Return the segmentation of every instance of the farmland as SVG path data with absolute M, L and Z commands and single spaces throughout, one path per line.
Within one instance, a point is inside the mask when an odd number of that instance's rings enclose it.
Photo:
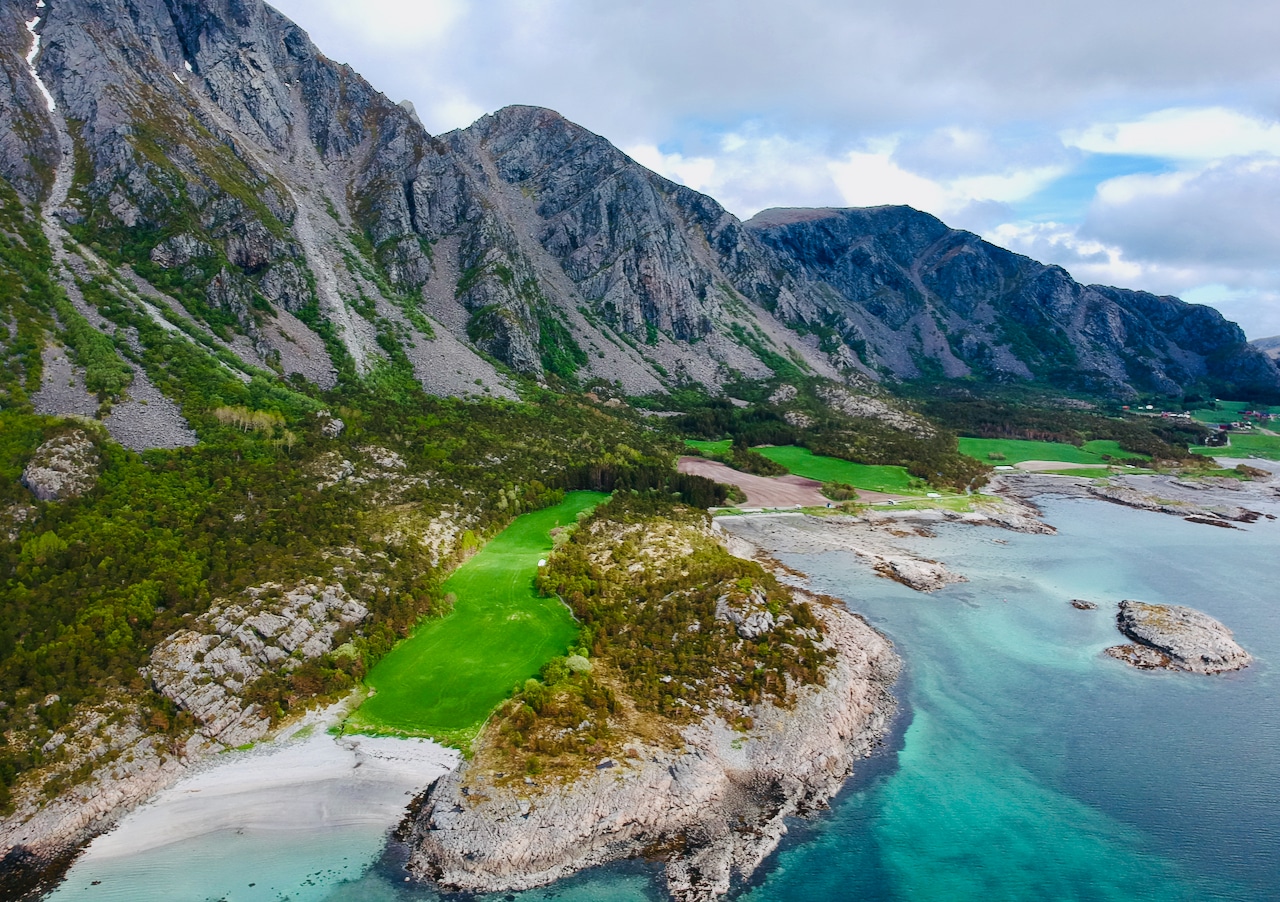
M 998 463 L 1012 465 L 1029 461 L 1046 461 L 1103 466 L 1107 464 L 1106 456 L 1118 459 L 1146 458 L 1145 456 L 1124 450 L 1115 441 L 1105 440 L 1090 441 L 1079 447 L 1067 443 L 1020 440 L 1016 439 L 986 439 L 961 437 L 959 441 L 960 452 L 988 463 Z

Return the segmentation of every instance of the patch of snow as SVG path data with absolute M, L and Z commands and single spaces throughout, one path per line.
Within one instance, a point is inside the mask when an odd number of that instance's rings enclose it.
M 25 24 L 32 37 L 32 47 L 26 57 L 26 61 L 30 72 L 47 103 L 48 110 L 53 113 L 56 109 L 55 100 L 36 70 L 35 63 L 41 48 L 41 36 L 36 30 L 42 19 L 37 15 Z M 37 8 L 43 8 L 42 1 Z
M 181 77 L 177 72 L 171 73 L 177 82 L 181 85 L 185 84 L 184 80 Z
M 193 72 L 193 67 L 189 61 L 185 61 L 184 66 L 185 70 L 189 73 Z

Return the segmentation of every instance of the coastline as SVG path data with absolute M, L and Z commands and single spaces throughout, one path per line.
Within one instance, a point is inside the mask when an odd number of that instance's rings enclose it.
M 330 751 L 317 752 L 323 742 L 338 749 L 342 743 L 324 735 L 298 736 L 308 726 L 317 731 L 316 722 L 290 725 L 284 737 L 247 752 L 207 758 L 184 768 L 176 783 L 121 819 L 118 829 L 101 836 L 83 851 L 82 860 L 121 858 L 228 829 L 273 829 L 311 817 L 298 808 L 271 824 L 269 808 L 293 801 L 293 789 L 302 785 L 328 785 L 339 791 L 359 768 L 380 765 L 373 745 L 343 751 L 347 763 L 341 765 Z M 944 510 L 871 511 L 858 518 L 796 514 L 754 514 L 716 519 L 715 527 L 736 555 L 752 557 L 768 566 L 779 566 L 770 554 L 803 551 L 850 550 L 874 568 L 876 556 L 911 555 L 893 540 L 908 535 L 926 536 L 931 523 L 954 522 L 1030 532 L 1054 531 L 1035 517 L 1030 499 L 1039 494 L 1060 494 L 1096 500 L 1112 500 L 1075 489 L 1076 479 L 1015 476 L 1020 486 L 1036 486 L 1036 493 L 1018 491 L 1000 511 L 966 515 Z M 854 762 L 887 734 L 898 705 L 892 707 L 878 710 L 872 719 L 880 719 L 878 731 L 850 761 L 850 768 L 832 782 L 829 774 L 814 783 L 785 810 L 779 807 L 753 844 L 720 848 L 700 862 L 716 873 L 714 890 L 747 878 L 775 850 L 786 831 L 785 818 L 820 808 L 845 786 Z M 380 819 L 388 831 L 403 818 L 411 798 L 404 787 L 373 804 L 378 810 L 338 817 L 325 825 Z M 1258 482 L 1235 488 L 1211 485 L 1206 491 L 1236 500 L 1256 492 L 1262 501 L 1277 501 L 1274 483 Z M 695 894 L 708 884 L 688 881 L 688 894 L 676 898 L 712 898 Z M 348 736 L 358 744 L 400 741 Z M 212 799 L 216 806 L 198 814 L 197 807 Z M 624 856 L 616 855 L 579 865 L 585 867 Z M 378 783 L 371 769 L 359 778 Z M 159 812 L 172 820 L 147 822 Z M 549 878 L 554 880 L 580 868 L 576 866 Z M 690 741 L 689 748 L 708 739 L 703 735 Z M 419 790 L 445 770 L 418 784 Z M 128 838 L 137 821 L 141 831 Z M 822 533 L 825 546 L 814 541 Z M 725 745 L 712 735 L 711 744 Z M 679 882 L 672 890 L 686 892 Z M 363 763 L 350 763 L 364 754 Z M 663 764 L 669 771 L 675 760 Z M 388 771 L 400 766 L 388 762 Z M 425 873 L 415 864 L 413 873 Z M 1002 495 L 1009 489 L 997 486 Z
M 679 748 L 633 742 L 631 755 L 584 774 L 570 785 L 514 784 L 464 766 L 443 778 L 430 790 L 411 839 L 410 872 L 416 877 L 462 892 L 510 892 L 546 885 L 578 871 L 627 858 L 656 857 L 665 862 L 668 893 L 679 902 L 699 902 L 724 896 L 735 882 L 749 879 L 787 833 L 786 819 L 824 808 L 856 767 L 885 736 L 899 704 L 890 689 L 902 666 L 890 642 L 862 619 L 840 605 L 811 598 L 835 655 L 824 686 L 805 688 L 789 709 L 764 702 L 751 708 L 753 727 L 744 734 L 713 716 L 682 729 Z
M 457 765 L 461 754 L 430 741 L 363 736 L 332 736 L 327 729 L 339 721 L 347 706 L 342 703 L 309 714 L 253 748 L 203 756 L 190 762 L 142 801 L 117 807 L 113 825 L 71 850 L 46 874 L 41 886 L 27 889 L 32 898 L 55 898 L 84 889 L 76 883 L 77 870 L 82 867 L 88 872 L 118 869 L 122 862 L 220 835 L 295 835 L 299 840 L 341 830 L 371 831 L 385 837 L 403 821 L 406 807 L 427 785 Z

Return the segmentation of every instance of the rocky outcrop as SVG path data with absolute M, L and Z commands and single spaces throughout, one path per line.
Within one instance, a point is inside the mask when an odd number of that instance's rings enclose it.
M 101 460 L 94 444 L 87 434 L 79 430 L 75 430 L 54 438 L 41 445 L 23 470 L 21 481 L 38 500 L 45 501 L 59 501 L 77 497 L 91 490 L 96 483 L 101 467 Z
M 476 892 L 512 891 L 545 884 L 584 868 L 628 857 L 655 856 L 665 861 L 668 890 L 676 900 L 707 900 L 726 894 L 734 880 L 748 878 L 777 845 L 786 830 L 786 818 L 822 807 L 886 730 L 895 705 L 889 689 L 901 665 L 887 640 L 841 607 L 822 607 L 818 612 L 832 656 L 823 686 L 802 688 L 790 709 L 764 704 L 751 707 L 752 728 L 739 732 L 718 718 L 708 718 L 682 730 L 680 748 L 634 741 L 626 758 L 606 759 L 571 783 L 506 782 L 467 764 L 432 788 L 413 831 L 410 872 L 448 888 Z
M 1126 599 L 1120 603 L 1117 618 L 1118 629 L 1137 644 L 1107 648 L 1107 654 L 1141 669 L 1165 669 L 1210 674 L 1242 669 L 1252 662 L 1252 656 L 1236 642 L 1230 630 L 1214 618 L 1191 608 L 1177 605 L 1150 604 Z
M 1137 476 L 1113 475 L 1103 482 L 1090 478 L 1062 476 L 1050 477 L 1027 473 L 1011 473 L 1006 471 L 992 478 L 992 489 L 1027 504 L 1038 495 L 1061 495 L 1102 500 L 1125 507 L 1177 516 L 1193 523 L 1229 528 L 1236 524 L 1250 524 L 1270 515 L 1243 504 L 1267 506 L 1275 502 L 1276 493 L 1268 478 L 1261 480 L 1228 479 L 1159 474 Z
M 246 688 L 268 672 L 289 672 L 304 662 L 333 651 L 335 639 L 367 618 L 368 610 L 341 587 L 315 582 L 301 584 L 285 592 L 273 584 L 247 590 L 240 599 L 221 601 L 199 616 L 191 627 L 168 637 L 154 649 L 146 672 L 160 692 L 194 716 L 204 735 L 226 747 L 254 741 L 266 733 L 271 723 L 265 712 L 244 698 Z
M 0 821 L 0 894 L 7 898 L 37 898 L 26 895 L 60 873 L 87 840 L 109 828 L 123 813 L 176 780 L 186 769 L 187 744 L 156 733 L 155 724 L 143 723 L 135 698 L 117 692 L 99 704 L 78 710 L 76 716 L 49 739 L 41 751 L 48 763 L 16 786 L 12 811 Z M 76 786 L 49 794 L 45 790 L 58 783 L 78 782 Z

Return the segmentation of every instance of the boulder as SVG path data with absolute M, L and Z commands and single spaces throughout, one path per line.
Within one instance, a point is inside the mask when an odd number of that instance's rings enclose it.
M 28 463 L 21 476 L 22 483 L 40 501 L 58 501 L 80 496 L 94 487 L 101 469 L 101 461 L 96 448 L 87 434 L 80 430 L 53 438 L 41 445 Z

